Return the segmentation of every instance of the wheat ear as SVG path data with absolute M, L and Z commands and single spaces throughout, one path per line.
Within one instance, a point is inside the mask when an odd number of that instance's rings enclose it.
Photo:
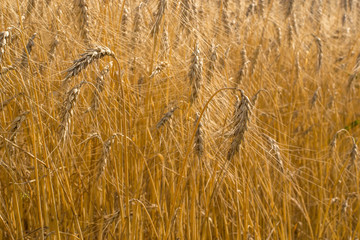
M 99 46 L 95 47 L 96 48 L 86 50 L 86 52 L 82 54 L 80 58 L 74 61 L 73 65 L 68 69 L 66 70 L 67 74 L 64 80 L 63 81 L 63 85 L 67 85 L 71 77 L 73 77 L 77 75 L 88 66 L 93 62 L 98 59 L 100 59 L 106 56 L 110 56 L 115 57 L 115 54 L 107 47 Z

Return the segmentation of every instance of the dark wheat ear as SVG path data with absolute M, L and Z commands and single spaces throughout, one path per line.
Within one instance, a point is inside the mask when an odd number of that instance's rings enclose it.
M 239 148 L 244 138 L 245 132 L 246 132 L 248 128 L 248 124 L 250 117 L 252 113 L 252 105 L 249 99 L 245 94 L 243 90 L 241 90 L 241 100 L 236 102 L 234 114 L 233 119 L 234 127 L 233 125 L 232 136 L 233 137 L 230 148 L 227 155 L 227 160 L 231 160 L 235 154 L 239 151 Z
M 95 60 L 100 59 L 106 56 L 110 56 L 115 57 L 115 54 L 107 47 L 99 46 L 95 47 L 96 48 L 86 50 L 86 52 L 82 54 L 80 58 L 74 61 L 73 65 L 68 69 L 66 70 L 67 74 L 64 80 L 63 79 L 63 84 L 65 87 L 68 83 L 71 77 L 73 77 L 77 75 L 88 66 L 95 61 Z
M 178 107 L 174 107 L 169 110 L 171 111 L 169 111 L 165 114 L 164 115 L 159 121 L 156 126 L 157 129 L 161 128 L 164 124 L 168 122 L 174 113 L 175 111 Z
M 201 121 L 200 121 L 196 130 L 195 136 L 194 147 L 195 154 L 199 157 L 197 158 L 201 158 L 204 152 L 204 143 L 203 134 L 202 125 Z M 196 128 L 196 125 L 199 120 L 200 114 L 197 112 L 195 116 L 195 120 L 194 122 Z
M 21 126 L 21 125 L 26 118 L 26 116 L 31 112 L 29 111 L 25 111 L 17 116 L 13 121 L 10 126 L 9 133 L 10 134 L 9 139 L 10 141 L 14 141 L 16 140 L 16 136 Z

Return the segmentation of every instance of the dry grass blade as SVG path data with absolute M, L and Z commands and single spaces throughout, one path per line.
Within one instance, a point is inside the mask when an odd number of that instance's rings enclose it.
M 68 73 L 63 81 L 64 85 L 66 85 L 71 77 L 73 77 L 77 75 L 89 65 L 95 61 L 95 60 L 100 59 L 106 56 L 110 56 L 114 57 L 116 55 L 109 48 L 101 46 L 98 46 L 92 49 L 88 49 L 85 53 L 81 54 L 80 58 L 74 61 L 73 65 L 66 71 Z

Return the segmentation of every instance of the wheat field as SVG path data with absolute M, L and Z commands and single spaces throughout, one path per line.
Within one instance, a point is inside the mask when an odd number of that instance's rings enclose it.
M 358 147 L 360 116 L 360 84 L 357 77 L 360 71 L 360 1 L 346 0 L 333 1 L 327 0 L 132 0 L 75 0 L 71 1 L 49 0 L 1 0 L 0 11 L 0 239 L 256 239 L 360 239 L 360 180 Z

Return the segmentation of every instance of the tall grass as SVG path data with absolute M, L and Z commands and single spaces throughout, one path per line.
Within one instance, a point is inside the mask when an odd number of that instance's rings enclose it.
M 360 230 L 360 181 L 358 147 L 360 115 L 359 94 L 359 40 L 360 4 L 355 1 L 302 1 L 162 0 L 134 1 L 112 0 L 97 1 L 85 0 L 63 1 L 57 0 L 37 1 L 1 0 L 0 12 L 0 239 L 358 239 Z

